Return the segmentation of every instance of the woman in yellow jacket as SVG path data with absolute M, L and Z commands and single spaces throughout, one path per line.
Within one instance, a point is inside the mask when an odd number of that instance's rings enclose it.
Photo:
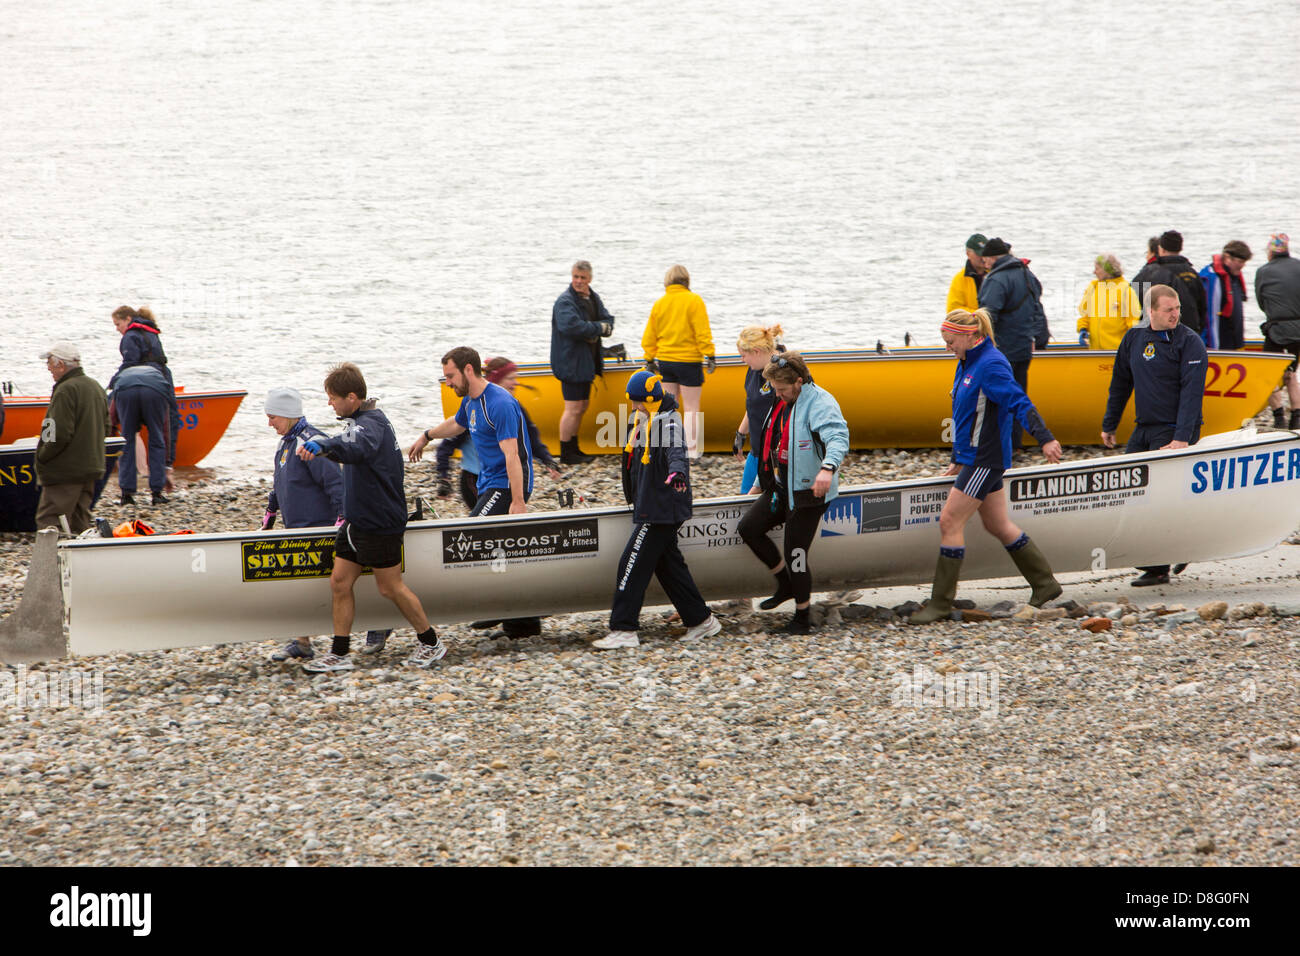
M 1079 305 L 1079 317 L 1077 327 L 1080 345 L 1100 350 L 1113 351 L 1117 349 L 1126 331 L 1138 323 L 1141 316 L 1141 303 L 1136 293 L 1122 274 L 1122 267 L 1115 255 L 1103 254 L 1096 258 L 1094 266 L 1095 279 L 1089 285 Z
M 702 362 L 711 375 L 716 367 L 715 350 L 705 303 L 699 295 L 690 291 L 690 277 L 686 268 L 680 264 L 671 266 L 664 278 L 665 294 L 653 306 L 642 339 L 644 359 L 648 368 L 662 376 L 664 389 L 680 399 L 685 427 L 688 455 L 699 458 L 698 437 L 698 415 L 703 382 Z

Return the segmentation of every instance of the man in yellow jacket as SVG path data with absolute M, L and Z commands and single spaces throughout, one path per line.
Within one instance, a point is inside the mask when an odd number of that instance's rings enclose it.
M 716 358 L 706 306 L 701 296 L 690 290 L 690 277 L 686 268 L 678 263 L 669 269 L 664 279 L 665 293 L 653 306 L 643 335 L 642 346 L 647 367 L 661 376 L 665 392 L 680 397 L 689 457 L 699 457 L 698 422 L 704 367 L 710 374 L 716 369 Z
M 961 309 L 973 313 L 979 309 L 978 295 L 979 287 L 986 270 L 983 264 L 982 257 L 987 239 L 984 235 L 977 233 L 969 237 L 964 248 L 968 262 L 953 278 L 948 292 L 946 309 L 949 313 L 955 309 Z
M 1126 331 L 1138 323 L 1141 317 L 1141 303 L 1136 293 L 1122 274 L 1122 266 L 1115 255 L 1103 254 L 1096 258 L 1094 266 L 1095 279 L 1090 282 L 1079 304 L 1079 317 L 1077 327 L 1080 345 L 1100 350 L 1113 351 L 1117 349 Z

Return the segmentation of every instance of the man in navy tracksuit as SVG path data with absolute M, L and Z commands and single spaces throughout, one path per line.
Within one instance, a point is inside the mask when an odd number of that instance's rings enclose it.
M 684 639 L 692 640 L 720 633 L 721 625 L 711 613 L 694 582 L 677 543 L 677 530 L 691 515 L 692 507 L 685 433 L 674 395 L 665 393 L 659 376 L 643 369 L 630 378 L 626 394 L 636 410 L 646 418 L 636 421 L 624 455 L 622 480 L 626 499 L 633 507 L 633 530 L 618 565 L 609 634 L 591 645 L 599 650 L 639 646 L 638 619 L 651 578 L 656 576 L 688 629 Z
M 1135 396 L 1136 427 L 1125 449 L 1129 453 L 1159 449 L 1185 448 L 1199 440 L 1208 353 L 1199 335 L 1180 323 L 1181 305 L 1177 291 L 1168 285 L 1156 285 L 1147 290 L 1143 309 L 1150 318 L 1150 326 L 1137 326 L 1127 331 L 1116 353 L 1101 437 L 1106 447 L 1115 448 L 1115 432 L 1131 394 Z M 1144 573 L 1130 584 L 1138 587 L 1169 583 L 1170 566 L 1140 568 Z M 1181 573 L 1186 564 L 1175 565 L 1174 573 Z
M 428 668 L 447 652 L 428 620 L 418 598 L 402 579 L 402 545 L 407 518 L 402 453 L 391 423 L 366 397 L 366 384 L 358 366 L 345 362 L 331 370 L 324 383 L 330 406 L 347 423 L 340 437 L 307 439 L 298 451 L 299 458 L 309 462 L 319 454 L 343 463 L 344 521 L 337 532 L 331 581 L 334 633 L 331 654 L 308 661 L 302 669 L 312 672 L 348 670 L 354 667 L 349 659 L 351 629 L 355 614 L 354 585 L 366 567 L 372 568 L 379 594 L 394 602 L 415 630 L 419 643 L 405 664 Z

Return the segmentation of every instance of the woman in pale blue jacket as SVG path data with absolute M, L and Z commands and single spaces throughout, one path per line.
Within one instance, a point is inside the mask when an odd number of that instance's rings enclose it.
M 738 530 L 748 546 L 776 578 L 777 588 L 773 596 L 759 603 L 767 611 L 793 598 L 796 603 L 795 615 L 784 630 L 791 634 L 807 634 L 811 629 L 809 614 L 811 579 L 808 553 L 817 535 L 823 513 L 838 493 L 839 469 L 849 448 L 849 428 L 834 397 L 814 384 L 805 362 L 797 352 L 776 353 L 762 372 L 778 399 L 756 432 L 751 421 L 751 446 L 759 459 L 759 480 L 762 492 L 740 521 Z M 769 530 L 784 523 L 783 555 L 767 535 Z

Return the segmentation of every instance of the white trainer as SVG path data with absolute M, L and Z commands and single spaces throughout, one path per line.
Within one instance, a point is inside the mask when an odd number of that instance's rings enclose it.
M 606 637 L 593 642 L 591 646 L 601 650 L 609 649 L 637 647 L 640 643 L 636 632 L 624 631 L 612 631 Z
M 695 641 L 704 638 L 713 636 L 721 632 L 722 628 L 721 623 L 712 613 L 705 621 L 688 629 L 681 639 L 685 641 Z
M 330 653 L 322 657 L 317 657 L 308 661 L 301 666 L 304 671 L 314 673 L 320 673 L 349 670 L 355 669 L 353 663 L 345 656 L 341 656 Z
M 404 662 L 405 666 L 428 668 L 445 656 L 447 648 L 439 638 L 433 646 L 418 642 L 416 647 Z

